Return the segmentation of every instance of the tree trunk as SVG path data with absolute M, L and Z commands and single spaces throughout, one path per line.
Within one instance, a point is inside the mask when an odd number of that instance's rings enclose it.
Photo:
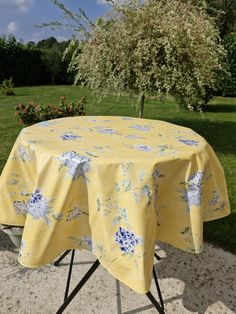
M 140 97 L 139 106 L 139 118 L 143 118 L 144 108 L 145 99 L 145 95 L 143 92 Z

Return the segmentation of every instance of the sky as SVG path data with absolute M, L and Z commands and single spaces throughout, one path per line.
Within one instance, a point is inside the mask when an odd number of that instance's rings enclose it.
M 55 37 L 59 42 L 71 38 L 72 33 L 63 30 L 59 31 L 53 30 L 49 28 L 37 28 L 36 25 L 40 25 L 45 22 L 56 21 L 61 20 L 63 15 L 61 10 L 56 6 L 55 6 L 51 0 L 0 0 L 0 36 L 12 34 L 19 40 L 23 40 L 23 42 L 33 41 L 37 43 L 39 41 L 47 38 L 51 36 Z M 65 6 L 71 9 L 75 12 L 78 12 L 78 7 L 81 7 L 91 19 L 95 19 L 105 13 L 108 8 L 104 0 L 61 0 Z

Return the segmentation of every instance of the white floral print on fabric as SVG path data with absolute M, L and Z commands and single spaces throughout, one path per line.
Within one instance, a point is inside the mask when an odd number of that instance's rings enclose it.
M 135 124 L 131 126 L 128 128 L 132 128 L 140 131 L 150 131 L 150 130 L 152 127 L 148 125 L 143 125 Z
M 20 215 L 26 215 L 27 213 L 27 202 L 23 201 L 15 201 L 14 200 L 13 205 L 17 214 Z
M 38 219 L 43 218 L 47 224 L 49 224 L 49 220 L 48 216 L 51 211 L 51 203 L 53 202 L 44 197 L 40 189 L 37 189 L 32 195 L 27 205 L 27 213 L 29 213 L 34 219 Z
M 31 156 L 27 150 L 26 147 L 20 144 L 18 149 L 18 153 L 20 158 L 23 162 L 25 162 L 31 159 Z
M 56 125 L 60 123 L 59 121 L 55 121 L 45 120 L 47 121 L 43 121 L 36 124 L 42 127 L 48 127 Z
M 87 180 L 86 173 L 90 171 L 90 163 L 91 159 L 89 157 L 80 155 L 73 151 L 68 151 L 70 152 L 65 152 L 60 155 L 58 159 L 61 163 L 62 168 L 63 166 L 67 168 L 67 171 L 72 178 L 74 180 L 80 177 L 82 177 Z
M 124 117 L 126 116 L 120 118 L 123 120 L 132 120 L 134 118 L 128 117 Z
M 190 176 L 187 182 L 181 184 L 185 184 L 186 186 L 186 188 L 180 191 L 182 195 L 181 198 L 188 204 L 188 208 L 191 209 L 192 206 L 200 206 L 202 201 L 202 192 L 203 184 L 204 172 L 196 172 Z
M 40 189 L 36 189 L 35 192 L 30 194 L 26 193 L 27 199 L 22 201 L 14 201 L 13 204 L 16 214 L 20 215 L 24 215 L 29 214 L 35 219 L 44 219 L 44 220 L 48 225 L 50 223 L 48 215 L 51 213 L 52 205 L 53 200 L 49 200 L 45 197 L 43 195 Z

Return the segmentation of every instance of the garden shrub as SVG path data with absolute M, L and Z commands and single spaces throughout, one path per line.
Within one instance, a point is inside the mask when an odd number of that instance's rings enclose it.
M 62 96 L 59 105 L 55 106 L 51 105 L 51 104 L 44 106 L 35 103 L 31 101 L 26 105 L 22 104 L 18 104 L 16 108 L 16 113 L 19 122 L 27 126 L 40 122 L 53 119 L 65 117 L 76 116 L 81 116 L 85 115 L 85 110 L 86 100 L 84 96 L 79 102 L 68 102 L 64 96 Z
M 0 86 L 1 91 L 2 89 L 2 94 L 7 96 L 14 95 L 15 95 L 15 94 L 13 90 L 14 84 L 12 80 L 13 80 L 12 76 L 10 79 L 5 79 Z

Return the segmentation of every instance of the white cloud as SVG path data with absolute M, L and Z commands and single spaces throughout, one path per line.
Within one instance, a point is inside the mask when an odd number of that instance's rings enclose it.
M 21 12 L 25 12 L 29 10 L 32 7 L 33 3 L 34 0 L 0 0 L 0 10 L 3 9 L 12 10 L 16 10 Z
M 100 4 L 107 4 L 107 1 L 105 0 L 97 0 L 97 3 Z
M 60 42 L 69 40 L 69 38 L 65 36 L 54 36 L 57 40 L 58 41 Z
M 17 4 L 19 10 L 22 12 L 28 11 L 31 7 L 33 3 L 33 0 L 15 0 Z
M 10 33 L 14 33 L 17 29 L 18 27 L 16 22 L 13 21 L 11 22 L 7 25 L 7 32 Z

